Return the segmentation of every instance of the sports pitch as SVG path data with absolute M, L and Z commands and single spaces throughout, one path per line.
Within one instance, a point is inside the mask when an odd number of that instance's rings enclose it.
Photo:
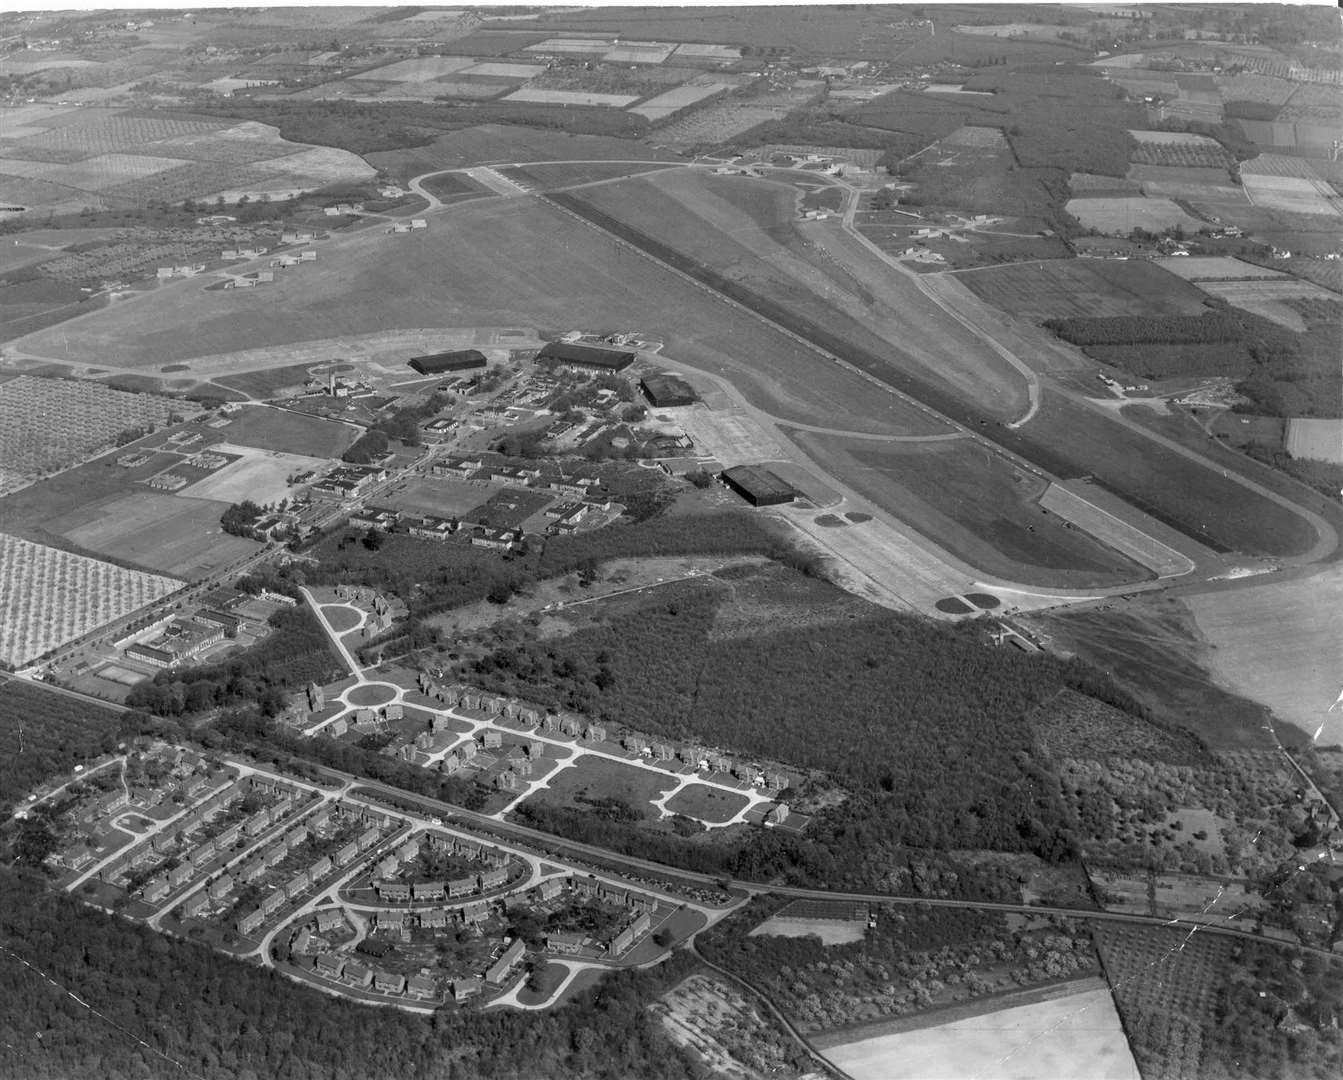
M 417 478 L 409 481 L 379 500 L 380 504 L 415 513 L 445 517 L 459 516 L 484 504 L 490 496 L 492 489 L 484 486 L 446 479 L 430 478 Z

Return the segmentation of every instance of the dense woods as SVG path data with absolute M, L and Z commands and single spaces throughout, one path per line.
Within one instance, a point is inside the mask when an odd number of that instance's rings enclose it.
M 115 712 L 44 689 L 9 680 L 0 681 L 0 818 L 8 817 L 8 810 L 23 794 L 50 776 L 68 771 L 73 765 L 93 758 L 113 748 L 119 735 L 119 718 Z
M 1024 714 L 1064 685 L 1092 692 L 1131 708 L 1129 701 L 1093 670 L 1047 656 L 1031 657 L 986 645 L 974 625 L 947 627 L 891 612 L 827 626 L 735 637 L 713 635 L 716 599 L 705 594 L 660 602 L 566 637 L 509 643 L 475 661 L 467 677 L 486 686 L 679 739 L 692 739 L 825 770 L 854 794 L 844 806 L 818 820 L 802 842 L 780 843 L 777 868 L 809 881 L 830 874 L 855 883 L 881 877 L 898 848 L 1027 850 L 1052 861 L 1073 851 L 1053 779 L 1040 759 Z M 537 823 L 572 829 L 582 814 L 538 811 Z M 586 826 L 610 836 L 619 829 L 604 821 Z
M 46 890 L 40 880 L 0 869 L 0 1075 L 33 1080 L 66 1080 L 75 1075 L 117 1080 L 191 1076 L 208 1080 L 513 1080 L 549 1078 L 683 1080 L 696 1069 L 661 1033 L 646 1007 L 655 996 L 687 974 L 693 963 L 680 955 L 647 972 L 616 972 L 563 1008 L 542 1012 L 444 1010 L 429 1019 L 390 1009 L 369 1008 L 294 985 L 277 973 L 228 958 L 202 946 L 159 934 Z

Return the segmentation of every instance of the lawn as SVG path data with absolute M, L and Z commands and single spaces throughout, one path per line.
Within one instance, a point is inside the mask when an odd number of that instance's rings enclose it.
M 728 821 L 749 803 L 745 796 L 702 784 L 692 784 L 685 787 L 666 803 L 668 811 L 697 819 L 709 824 L 718 824 Z
M 533 795 L 530 800 L 557 806 L 587 807 L 592 803 L 610 799 L 617 800 L 631 807 L 647 819 L 655 818 L 650 801 L 675 786 L 676 780 L 673 776 L 589 755 L 582 755 L 576 766 L 562 770 L 551 782 L 550 786 Z
M 257 448 L 318 458 L 338 458 L 355 440 L 359 433 L 356 428 L 300 413 L 261 406 L 245 406 L 233 415 L 231 422 L 220 430 L 228 441 Z

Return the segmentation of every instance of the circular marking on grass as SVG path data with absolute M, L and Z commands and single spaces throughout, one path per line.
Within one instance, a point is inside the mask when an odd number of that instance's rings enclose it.
M 845 526 L 847 523 L 835 515 L 831 514 L 823 514 L 818 516 L 814 520 L 815 523 L 824 527 L 832 528 Z
M 947 597 L 937 601 L 934 606 L 943 613 L 960 615 L 972 613 L 974 609 L 956 597 Z
M 964 594 L 964 598 L 982 610 L 993 610 L 1001 606 L 1001 602 L 999 598 L 989 594 L 975 592 Z
M 398 688 L 391 684 L 385 683 L 372 683 L 353 687 L 345 696 L 347 702 L 352 705 L 364 707 L 373 707 L 382 705 L 394 700 L 397 694 Z
M 354 609 L 341 605 L 324 605 L 321 610 L 324 617 L 335 633 L 344 633 L 359 626 L 362 619 L 361 613 Z
M 848 512 L 844 515 L 851 523 L 864 523 L 872 520 L 872 515 L 860 512 Z

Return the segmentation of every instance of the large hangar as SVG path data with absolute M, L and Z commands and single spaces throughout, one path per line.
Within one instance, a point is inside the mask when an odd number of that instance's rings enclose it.
M 407 363 L 411 368 L 422 375 L 433 375 L 485 368 L 488 362 L 484 354 L 474 348 L 420 356 L 411 358 Z
M 636 359 L 635 353 L 609 348 L 565 342 L 554 342 L 543 347 L 537 355 L 537 361 L 552 361 L 576 368 L 604 372 L 619 372 L 630 366 Z
M 766 468 L 746 465 L 726 469 L 720 475 L 726 485 L 756 507 L 791 503 L 796 497 L 797 493 L 794 488 Z

